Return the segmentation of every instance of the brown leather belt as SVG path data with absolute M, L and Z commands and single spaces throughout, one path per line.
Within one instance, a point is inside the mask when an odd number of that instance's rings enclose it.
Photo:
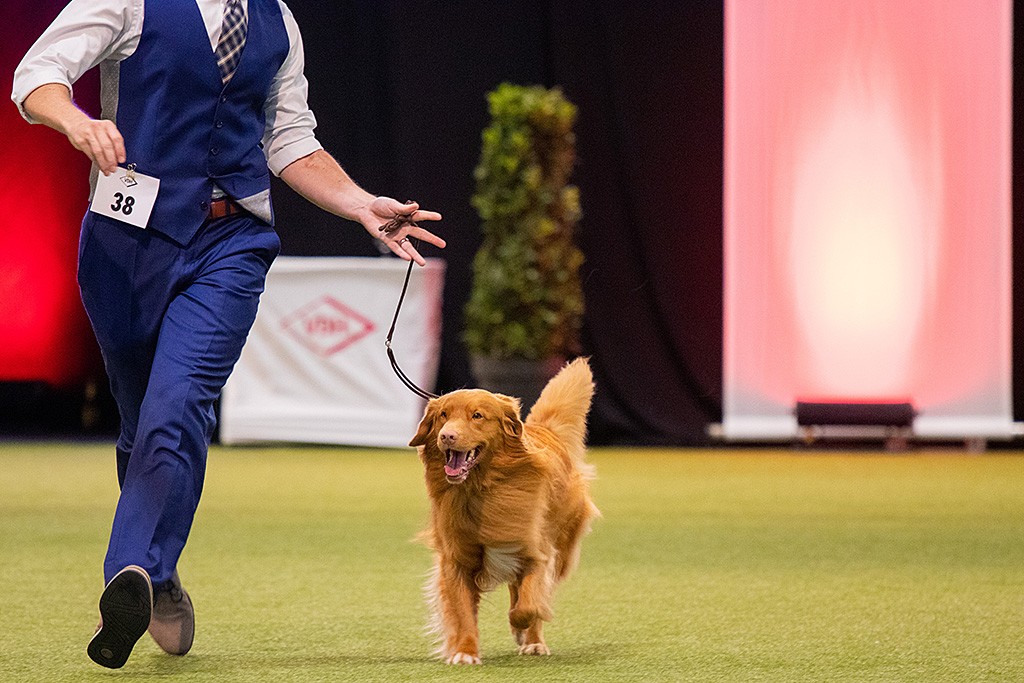
M 227 197 L 210 201 L 209 216 L 210 219 L 217 219 L 243 212 L 246 210 L 233 200 Z

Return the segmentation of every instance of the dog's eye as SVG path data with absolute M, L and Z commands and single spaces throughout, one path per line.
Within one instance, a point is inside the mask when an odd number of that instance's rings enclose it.
M 439 414 L 441 418 L 446 418 L 447 416 L 447 412 L 443 410 L 439 413 Z
M 482 419 L 483 415 L 479 412 L 475 412 L 472 416 L 473 419 Z

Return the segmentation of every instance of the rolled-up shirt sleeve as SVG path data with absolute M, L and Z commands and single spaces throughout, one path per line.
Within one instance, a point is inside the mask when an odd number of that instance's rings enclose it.
M 15 70 L 12 97 L 24 118 L 31 123 L 36 123 L 24 109 L 23 104 L 28 95 L 40 86 L 52 83 L 63 84 L 73 93 L 73 84 L 87 71 L 107 59 L 123 59 L 133 53 L 138 44 L 141 27 L 143 0 L 72 0 L 31 47 Z
M 273 81 L 265 107 L 266 127 L 263 140 L 264 148 L 270 170 L 276 175 L 293 162 L 322 148 L 315 136 L 316 119 L 307 104 L 308 83 L 304 75 L 304 51 L 298 26 L 290 10 L 281 2 L 281 8 L 290 43 L 289 52 Z

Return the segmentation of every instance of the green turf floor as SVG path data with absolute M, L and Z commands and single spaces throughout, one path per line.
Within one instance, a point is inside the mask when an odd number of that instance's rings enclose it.
M 428 513 L 418 461 L 412 452 L 345 449 L 213 449 L 196 526 L 179 568 L 198 610 L 194 651 L 183 659 L 162 655 L 146 635 L 123 670 L 109 671 L 90 663 L 84 650 L 97 618 L 101 563 L 116 494 L 112 450 L 107 444 L 0 444 L 0 681 L 456 681 L 1024 681 L 1024 454 L 909 453 L 901 455 L 750 451 L 593 450 L 599 476 L 593 494 L 604 515 L 584 544 L 581 567 L 557 594 L 555 620 L 546 628 L 552 657 L 518 657 L 507 630 L 505 593 L 490 595 L 481 609 L 483 667 L 453 668 L 432 660 L 421 587 L 430 564 L 429 552 L 411 541 Z

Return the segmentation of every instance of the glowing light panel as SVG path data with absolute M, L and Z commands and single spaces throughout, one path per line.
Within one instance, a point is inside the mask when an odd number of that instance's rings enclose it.
M 834 401 L 911 400 L 919 408 L 918 434 L 1007 436 L 1011 428 L 1010 296 L 1011 2 L 849 0 L 838 4 L 806 0 L 726 0 L 725 205 L 725 431 L 735 438 L 789 436 L 797 430 L 792 408 L 797 399 L 828 397 Z

